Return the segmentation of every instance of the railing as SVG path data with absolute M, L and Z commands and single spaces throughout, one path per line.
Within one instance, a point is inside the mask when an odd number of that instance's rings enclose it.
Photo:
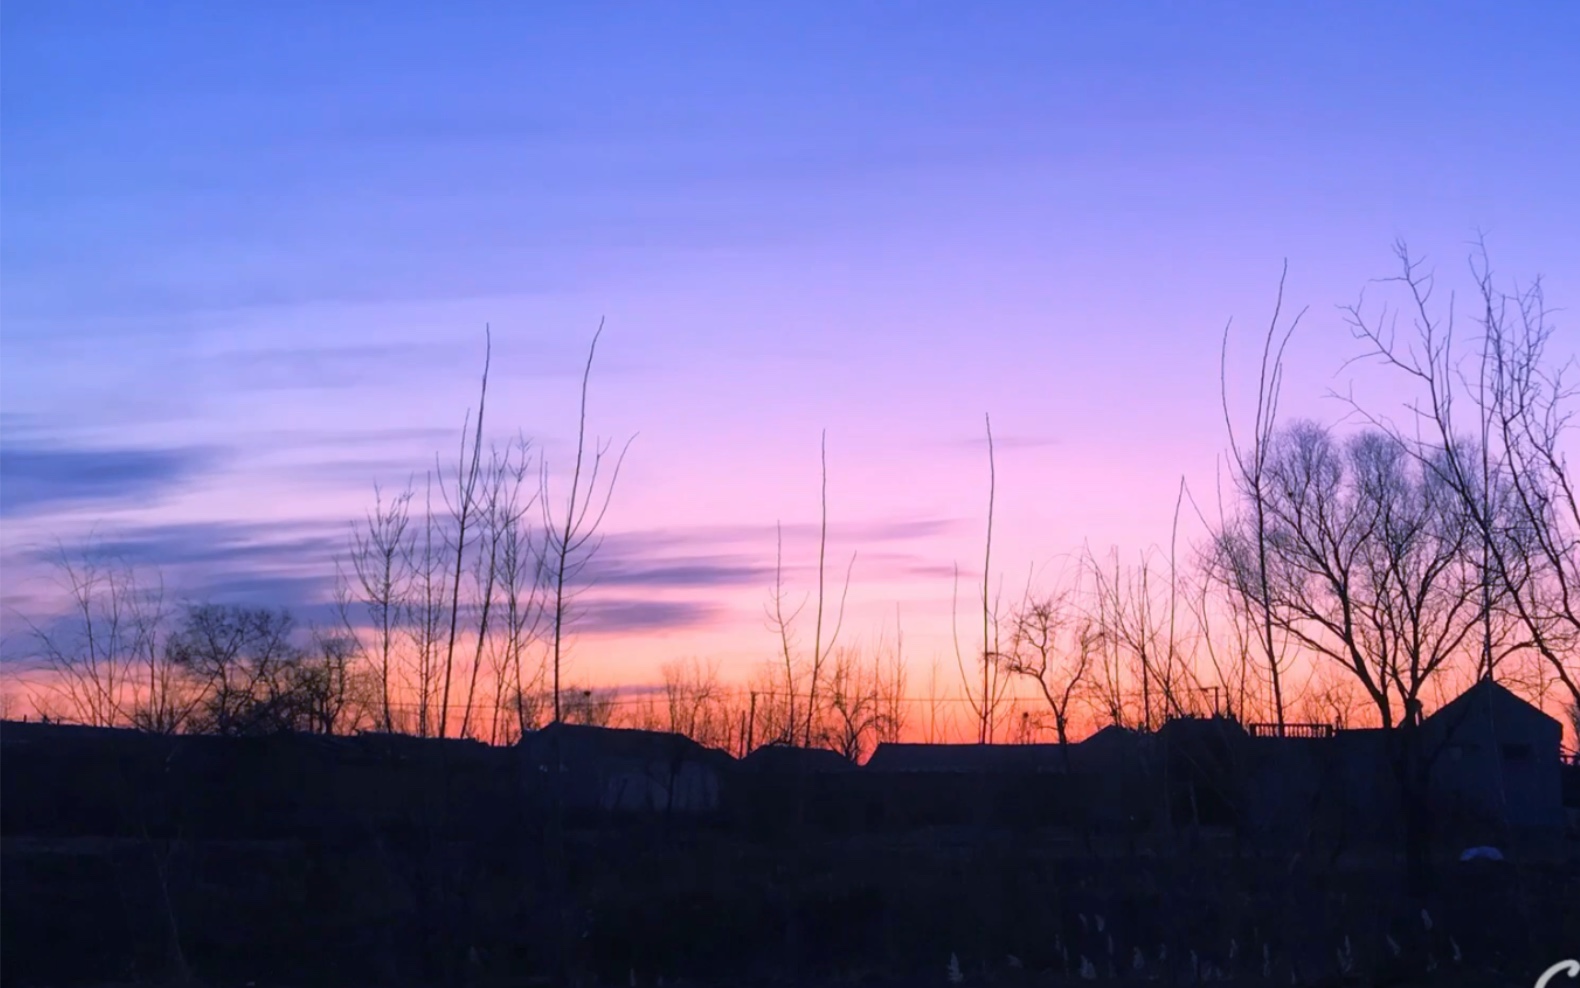
M 1251 737 L 1266 738 L 1333 738 L 1336 733 L 1336 728 L 1328 724 L 1306 723 L 1286 723 L 1281 725 L 1274 723 L 1255 723 L 1247 726 Z

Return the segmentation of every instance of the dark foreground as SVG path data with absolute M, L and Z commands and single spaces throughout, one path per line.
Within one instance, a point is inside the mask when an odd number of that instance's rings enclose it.
M 938 985 L 973 984 L 1142 983 L 1532 985 L 1542 969 L 1580 953 L 1580 865 L 1570 861 L 1438 865 L 1433 893 L 1420 898 L 1403 895 L 1395 863 L 1381 856 L 1315 862 L 1238 854 L 1226 846 L 1156 856 L 1143 849 L 1089 852 L 1055 835 L 980 831 L 746 843 L 726 835 L 633 830 L 565 836 L 556 868 L 536 841 L 445 842 L 402 837 L 188 842 L 142 838 L 6 838 L 0 858 L 0 978 L 7 986 L 170 982 L 185 977 L 212 985 L 307 986 L 325 985 L 728 984 Z
M 1469 838 L 1436 818 L 1439 860 L 1408 895 L 1384 805 L 1363 801 L 1364 814 L 1290 813 L 1282 829 L 1208 823 L 1245 816 L 1239 774 L 1182 771 L 1093 776 L 1107 788 L 1047 790 L 1044 776 L 880 777 L 848 770 L 771 770 L 644 732 L 558 731 L 555 751 L 392 737 L 163 738 L 124 732 L 9 725 L 0 739 L 0 985 L 197 984 L 245 988 L 528 986 L 889 986 L 1230 983 L 1248 985 L 1533 985 L 1541 971 L 1580 952 L 1580 858 L 1574 836 L 1502 841 L 1510 860 L 1459 864 L 1452 853 Z

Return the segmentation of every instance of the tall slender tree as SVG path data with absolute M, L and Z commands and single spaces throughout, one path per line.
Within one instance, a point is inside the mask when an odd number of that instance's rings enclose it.
M 605 325 L 601 320 L 589 347 L 581 382 L 576 451 L 568 486 L 562 503 L 553 498 L 548 458 L 540 458 L 540 504 L 543 515 L 544 538 L 540 550 L 548 597 L 548 626 L 554 722 L 563 720 L 562 674 L 573 617 L 571 606 L 580 589 L 576 582 L 602 542 L 598 532 L 610 504 L 621 467 L 634 435 L 622 446 L 605 483 L 602 498 L 597 495 L 600 474 L 611 444 L 595 440 L 589 453 L 586 428 L 589 385 L 596 349 Z

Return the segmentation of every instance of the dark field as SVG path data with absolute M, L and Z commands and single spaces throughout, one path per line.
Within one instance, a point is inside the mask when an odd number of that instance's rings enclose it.
M 1442 866 L 1438 891 L 1421 901 L 1399 892 L 1395 868 L 1381 861 L 1320 867 L 1206 851 L 1194 855 L 1091 857 L 1062 841 L 1031 833 L 941 834 L 751 846 L 721 835 L 632 832 L 568 836 L 563 877 L 546 868 L 540 848 L 494 841 L 444 842 L 386 835 L 376 839 L 174 842 L 125 838 L 5 839 L 3 853 L 4 982 L 11 985 L 169 981 L 186 971 L 203 983 L 276 985 L 525 984 L 538 979 L 607 985 L 868 983 L 947 984 L 952 954 L 966 982 L 1008 984 L 1083 980 L 1176 983 L 1223 980 L 1247 984 L 1531 984 L 1539 972 L 1580 946 L 1580 868 L 1575 865 Z M 570 890 L 556 909 L 555 885 Z
M 939 827 L 847 810 L 848 790 L 819 785 L 860 776 L 723 772 L 712 810 L 576 810 L 580 773 L 568 771 L 558 796 L 535 762 L 513 749 L 409 739 L 174 738 L 72 729 L 7 730 L 0 808 L 0 980 L 7 986 L 175 983 L 264 988 L 537 985 L 893 985 L 1110 983 L 1291 985 L 1388 984 L 1529 985 L 1555 961 L 1580 955 L 1580 859 L 1572 839 L 1511 846 L 1508 862 L 1458 863 L 1445 837 L 1423 893 L 1407 894 L 1403 861 L 1388 841 L 1312 830 L 1275 852 L 1247 828 L 1180 826 L 1166 813 L 1128 828 L 1029 826 L 1024 817 Z

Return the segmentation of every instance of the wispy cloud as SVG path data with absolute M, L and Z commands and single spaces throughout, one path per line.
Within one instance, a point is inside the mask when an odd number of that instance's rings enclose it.
M 96 534 L 87 546 L 66 546 L 68 552 L 84 549 L 142 570 L 149 578 L 157 573 L 172 601 L 193 600 L 287 608 L 304 623 L 333 623 L 336 566 L 347 550 L 351 520 L 282 523 L 246 521 L 125 525 Z M 610 534 L 578 580 L 577 631 L 597 636 L 691 628 L 708 625 L 740 600 L 735 591 L 766 591 L 774 579 L 772 526 L 702 526 Z M 953 527 L 953 521 L 923 519 L 849 524 L 830 534 L 875 549 L 857 565 L 862 578 L 947 575 L 923 556 L 899 549 L 885 549 Z M 40 568 L 59 556 L 60 546 L 18 549 L 15 559 Z M 792 582 L 803 578 L 811 563 L 799 555 L 785 564 L 785 577 Z M 817 526 L 800 524 L 786 531 L 794 538 L 816 539 Z M 41 599 L 26 602 L 30 611 L 46 603 Z
M 0 516 L 36 515 L 85 504 L 139 506 L 151 503 L 215 466 L 222 455 L 216 448 L 196 446 L 164 448 L 74 446 L 58 442 L 8 440 L 0 452 Z
M 611 635 L 681 629 L 700 626 L 709 622 L 718 611 L 714 606 L 702 602 L 655 600 L 636 598 L 592 598 L 576 605 L 579 616 L 576 626 L 578 632 L 596 635 Z
M 347 526 L 330 522 L 296 523 L 217 522 L 152 525 L 124 525 L 107 532 L 97 532 L 83 542 L 45 547 L 35 546 L 16 551 L 17 562 L 37 568 L 55 563 L 63 553 L 72 558 L 82 555 L 131 567 L 150 580 L 156 577 L 174 597 L 263 606 L 282 606 L 297 611 L 319 606 L 332 599 L 336 559 L 346 544 Z
M 5 565 L 25 587 L 24 592 L 8 592 L 1 602 L 12 628 L 25 628 L 30 621 L 61 634 L 77 627 L 62 611 L 64 585 L 48 576 L 50 567 L 64 556 L 74 562 L 84 558 L 132 568 L 144 588 L 162 588 L 165 605 L 200 602 L 287 609 L 301 625 L 333 625 L 339 620 L 334 598 L 336 574 L 334 560 L 344 543 L 344 526 L 330 523 L 282 524 L 237 522 L 160 525 L 124 525 L 77 543 L 14 548 Z M 28 634 L 8 635 L 0 652 L 0 659 L 13 662 L 27 657 Z
M 289 575 L 285 574 L 237 573 L 205 583 L 202 594 L 187 595 L 185 599 L 204 602 L 270 608 L 285 608 L 300 626 L 334 627 L 341 623 L 341 612 L 333 597 L 333 579 L 323 574 Z
M 952 563 L 944 562 L 910 553 L 877 552 L 862 554 L 857 561 L 858 575 L 863 578 L 883 577 L 898 578 L 913 577 L 927 579 L 949 579 L 955 574 L 956 568 Z
M 781 535 L 787 544 L 818 538 L 819 526 L 814 523 L 795 523 L 778 526 L 767 523 L 756 525 L 703 525 L 610 533 L 604 543 L 604 551 L 612 555 L 662 555 L 676 550 L 702 552 L 709 549 L 750 547 L 750 554 L 755 557 L 762 550 L 772 553 L 776 535 Z M 923 540 L 955 531 L 962 523 L 955 519 L 903 519 L 894 521 L 832 522 L 827 529 L 830 543 L 863 545 Z
M 757 584 L 772 578 L 772 567 L 744 561 L 735 557 L 701 557 L 661 560 L 644 560 L 639 557 L 594 557 L 586 572 L 591 582 L 601 587 L 635 587 L 671 589 L 711 588 Z
M 775 527 L 727 525 L 609 533 L 584 572 L 595 586 L 641 588 L 657 592 L 770 586 L 775 578 Z M 864 578 L 894 575 L 932 577 L 951 575 L 953 570 L 912 553 L 882 550 L 877 547 L 927 539 L 955 529 L 958 523 L 944 518 L 830 525 L 829 542 L 839 552 L 830 563 L 831 571 L 843 572 L 852 551 L 858 554 L 856 566 Z M 806 550 L 818 540 L 819 528 L 814 524 L 795 524 L 782 527 L 784 546 L 782 576 L 789 582 L 803 577 L 816 563 Z
M 330 564 L 346 542 L 346 523 L 317 522 L 311 523 L 209 522 L 122 526 L 108 532 L 97 533 L 84 548 L 94 553 L 135 566 L 166 568 L 198 567 L 208 571 L 293 568 Z M 58 549 L 35 548 L 27 554 L 33 561 L 47 561 L 58 557 Z

